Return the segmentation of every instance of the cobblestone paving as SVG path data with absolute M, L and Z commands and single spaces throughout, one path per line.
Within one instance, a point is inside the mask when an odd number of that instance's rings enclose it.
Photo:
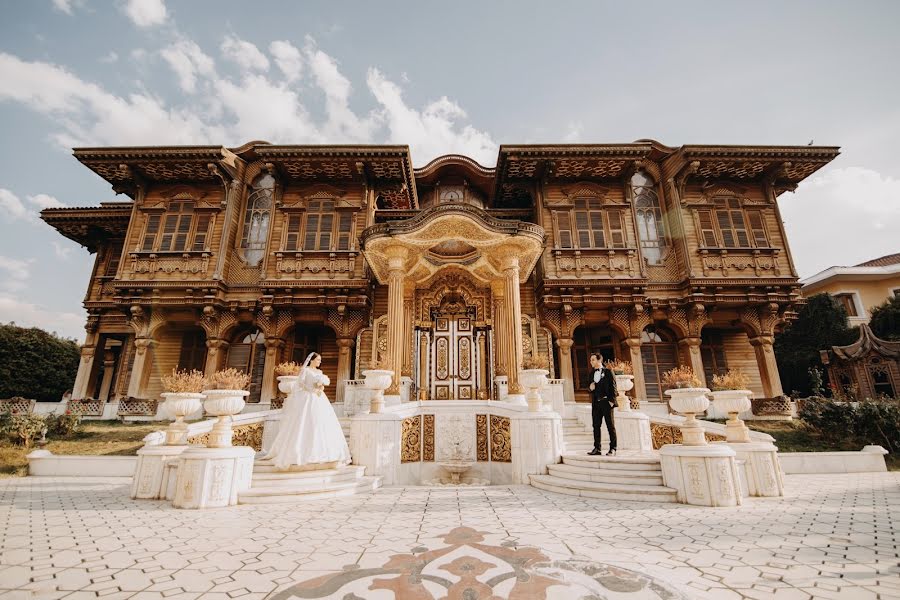
M 422 553 L 446 547 L 447 533 L 461 526 L 477 531 L 492 548 L 535 547 L 553 561 L 591 561 L 610 568 L 638 572 L 689 597 L 708 599 L 754 598 L 900 599 L 900 473 L 788 476 L 786 499 L 751 499 L 735 510 L 580 499 L 521 486 L 477 488 L 385 488 L 372 495 L 291 505 L 244 506 L 204 511 L 175 510 L 165 501 L 129 501 L 126 479 L 29 478 L 0 480 L 0 598 L 200 598 L 209 599 L 289 597 L 308 580 L 325 581 L 352 570 L 384 568 L 395 555 Z M 359 597 L 392 598 L 392 592 L 380 590 Z

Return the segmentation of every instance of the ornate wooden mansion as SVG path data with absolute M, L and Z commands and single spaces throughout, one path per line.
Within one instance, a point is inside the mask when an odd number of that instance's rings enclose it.
M 495 168 L 486 168 L 463 156 L 443 156 L 416 170 L 406 146 L 278 146 L 258 141 L 231 149 L 215 146 L 76 149 L 73 155 L 129 199 L 91 207 L 44 209 L 42 219 L 97 255 L 85 300 L 87 334 L 72 397 L 156 399 L 161 391 L 160 376 L 177 367 L 212 371 L 230 365 L 252 374 L 251 402 L 269 403 L 275 395 L 274 366 L 318 351 L 333 384 L 328 397 L 342 399 L 345 386 L 376 360 L 389 363 L 397 375 L 389 393 L 412 399 L 495 399 L 520 392 L 518 372 L 523 360 L 538 352 L 550 356 L 552 376 L 563 379 L 566 399 L 587 400 L 588 354 L 596 352 L 633 363 L 637 398 L 662 401 L 661 374 L 679 364 L 691 365 L 703 380 L 734 366 L 749 374 L 756 399 L 781 398 L 782 392 L 773 351 L 773 336 L 801 300 L 798 281 L 775 198 L 838 156 L 834 147 L 688 146 L 672 148 L 648 139 L 629 144 L 501 146 Z

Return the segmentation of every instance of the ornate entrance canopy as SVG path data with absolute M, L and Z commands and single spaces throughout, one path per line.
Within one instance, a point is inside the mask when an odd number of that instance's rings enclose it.
M 377 279 L 382 283 L 387 283 L 390 258 L 399 255 L 403 256 L 406 279 L 419 284 L 426 282 L 439 272 L 449 267 L 461 268 L 485 284 L 504 277 L 503 272 L 512 256 L 518 259 L 519 281 L 524 284 L 533 269 L 543 249 L 544 230 L 540 226 L 525 222 L 494 219 L 482 210 L 472 206 L 459 204 L 442 204 L 427 210 L 415 217 L 404 221 L 381 224 L 370 227 L 362 233 L 363 252 Z

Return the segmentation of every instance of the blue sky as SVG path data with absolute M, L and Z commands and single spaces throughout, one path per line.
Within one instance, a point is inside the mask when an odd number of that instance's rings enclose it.
M 900 250 L 900 164 L 894 144 L 900 137 L 900 83 L 895 64 L 900 52 L 900 2 L 527 2 L 262 2 L 144 0 L 9 0 L 3 3 L 0 45 L 0 320 L 41 326 L 71 337 L 83 338 L 83 300 L 93 257 L 36 219 L 41 206 L 87 206 L 116 198 L 109 185 L 71 158 L 72 145 L 239 144 L 256 138 L 281 143 L 409 143 L 417 167 L 442 153 L 460 152 L 492 167 L 499 143 L 568 142 L 625 142 L 651 137 L 664 143 L 815 144 L 842 146 L 842 156 L 780 202 L 797 266 L 803 277 L 835 264 L 851 264 Z

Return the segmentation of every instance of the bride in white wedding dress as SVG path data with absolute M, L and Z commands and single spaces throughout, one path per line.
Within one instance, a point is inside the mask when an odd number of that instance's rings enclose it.
M 320 371 L 321 355 L 312 352 L 307 358 L 290 393 L 285 400 L 278 433 L 265 458 L 272 461 L 277 469 L 288 469 L 292 466 L 322 465 L 318 468 L 330 468 L 339 464 L 347 464 L 350 460 L 350 453 L 339 421 L 323 390 L 330 382 L 329 378 Z

